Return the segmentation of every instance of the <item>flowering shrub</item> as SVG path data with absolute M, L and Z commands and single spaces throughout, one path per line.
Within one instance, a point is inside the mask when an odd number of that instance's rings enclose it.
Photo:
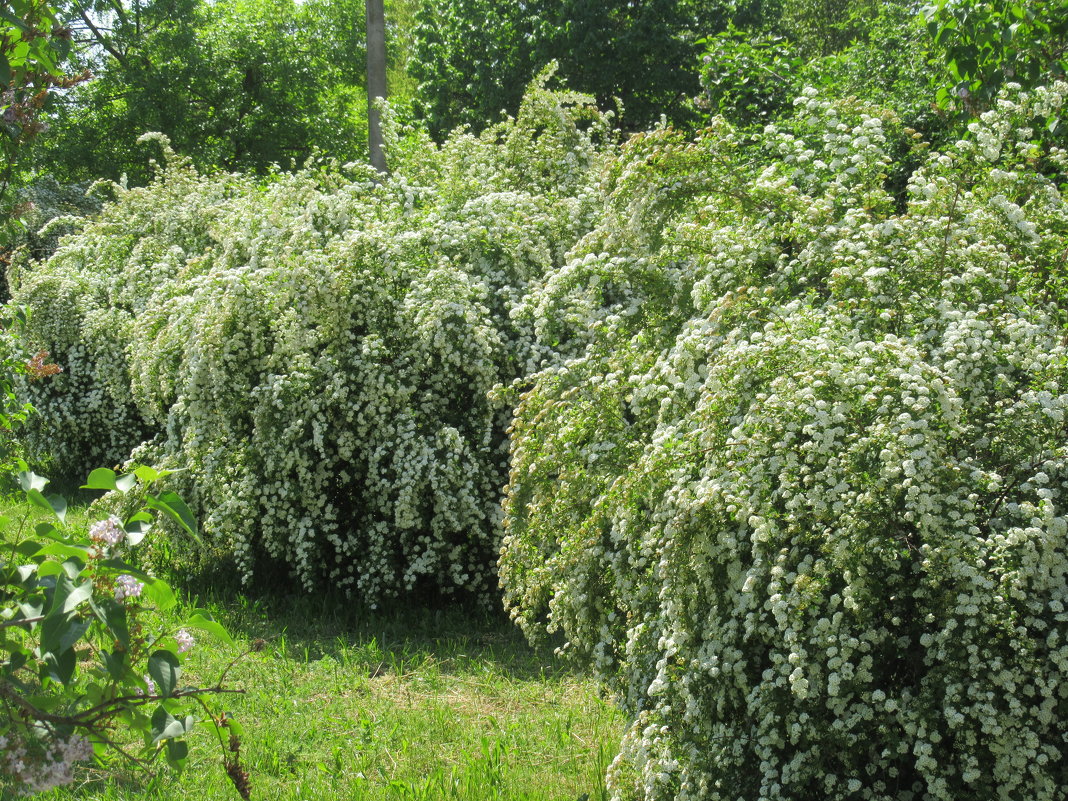
M 393 177 L 384 180 L 363 166 L 310 167 L 266 181 L 232 174 L 203 178 L 171 152 L 157 180 L 145 189 L 122 190 L 82 232 L 64 239 L 54 257 L 24 273 L 14 293 L 34 310 L 32 333 L 66 368 L 48 387 L 25 386 L 40 416 L 26 441 L 33 453 L 48 453 L 67 471 L 88 459 L 127 460 L 188 467 L 179 477 L 207 536 L 231 547 L 246 578 L 262 557 L 282 561 L 310 590 L 328 581 L 371 603 L 420 586 L 482 593 L 494 585 L 502 487 L 506 481 L 508 409 L 486 393 L 538 365 L 531 326 L 511 315 L 525 296 L 593 224 L 598 202 L 595 180 L 610 123 L 581 96 L 549 93 L 535 84 L 518 116 L 477 136 L 458 131 L 440 148 L 387 122 Z
M 172 492 L 147 494 L 148 485 L 165 474 L 143 466 L 125 477 L 103 468 L 90 473 L 87 488 L 136 493 L 143 507 L 124 521 L 113 516 L 90 525 L 86 534 L 65 523 L 66 503 L 58 496 L 41 494 L 48 481 L 28 471 L 19 474 L 27 501 L 51 517 L 27 532 L 33 521 L 0 518 L 4 544 L 0 565 L 3 599 L 0 608 L 0 699 L 6 713 L 0 723 L 0 785 L 17 793 L 33 793 L 71 782 L 75 763 L 113 753 L 147 769 L 160 757 L 179 770 L 187 760 L 186 734 L 206 715 L 220 737 L 226 769 L 243 797 L 248 798 L 246 773 L 236 759 L 239 725 L 207 704 L 213 694 L 225 692 L 221 679 L 212 687 L 188 686 L 183 679 L 182 656 L 196 644 L 190 629 L 199 629 L 230 643 L 229 634 L 206 613 L 195 609 L 181 629 L 162 627 L 152 612 L 173 608 L 176 599 L 167 584 L 136 569 L 126 561 L 128 550 L 139 543 L 154 525 L 151 511 L 171 517 L 193 535 L 188 509 Z M 115 733 L 119 725 L 143 741 L 139 748 Z
M 887 140 L 902 135 L 894 116 L 804 93 L 789 130 L 767 128 L 756 156 L 719 123 L 690 143 L 668 129 L 632 140 L 606 169 L 607 206 L 600 224 L 528 299 L 522 313 L 541 319 L 542 344 L 556 343 L 561 355 L 518 387 L 500 577 L 512 615 L 532 637 L 554 631 L 613 688 L 632 722 L 609 776 L 615 796 L 654 799 L 1063 799 L 1068 782 L 1068 545 L 1068 435 L 1068 329 L 1064 255 L 1068 242 L 1068 211 L 1062 191 L 1043 175 L 1063 169 L 1066 153 L 1037 145 L 1030 125 L 1062 110 L 1068 85 L 1005 96 L 958 143 L 937 154 L 919 148 L 903 214 L 883 185 L 890 168 Z

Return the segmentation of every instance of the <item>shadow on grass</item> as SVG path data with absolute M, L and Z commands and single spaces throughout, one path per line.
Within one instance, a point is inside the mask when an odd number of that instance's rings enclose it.
M 243 592 L 233 587 L 221 587 L 216 583 L 195 582 L 183 588 L 188 604 L 207 608 L 233 635 L 261 642 L 295 662 L 310 662 L 329 657 L 372 676 L 390 673 L 402 675 L 432 663 L 440 674 L 447 674 L 481 669 L 514 679 L 529 680 L 544 679 L 574 672 L 553 653 L 556 640 L 533 648 L 501 608 L 493 609 L 472 600 L 443 599 L 416 595 L 393 599 L 381 608 L 371 609 L 337 593 L 307 594 L 289 585 L 274 593 L 257 584 Z

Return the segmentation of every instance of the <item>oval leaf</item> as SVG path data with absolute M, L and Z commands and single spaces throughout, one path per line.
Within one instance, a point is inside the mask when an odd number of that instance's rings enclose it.
M 174 717 L 161 705 L 156 709 L 151 718 L 153 743 L 182 736 L 186 733 L 185 725 Z
M 167 583 L 159 579 L 151 579 L 144 582 L 143 595 L 148 599 L 153 601 L 159 611 L 166 611 L 174 607 L 177 602 L 172 590 Z
M 195 610 L 185 623 L 186 627 L 199 629 L 211 634 L 217 638 L 228 644 L 234 644 L 234 640 L 222 625 L 212 619 L 209 614 L 201 610 Z
M 177 685 L 181 672 L 179 661 L 175 654 L 166 650 L 157 650 L 148 659 L 148 670 L 149 674 L 155 682 L 158 692 L 165 697 L 172 695 Z
M 82 489 L 114 490 L 117 488 L 116 481 L 116 474 L 113 470 L 106 468 L 97 468 L 90 473 L 85 485 L 82 485 Z

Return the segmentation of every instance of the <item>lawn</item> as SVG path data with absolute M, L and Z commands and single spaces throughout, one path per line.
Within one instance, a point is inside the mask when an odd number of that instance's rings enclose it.
M 623 721 L 589 678 L 562 665 L 549 648 L 532 649 L 504 615 L 466 608 L 408 608 L 369 612 L 334 598 L 248 596 L 231 590 L 186 599 L 181 607 L 204 606 L 234 635 L 236 646 L 225 645 L 202 633 L 186 659 L 183 681 L 208 687 L 228 668 L 225 686 L 244 691 L 219 701 L 243 726 L 242 761 L 251 778 L 253 798 L 304 801 L 320 799 L 525 799 L 549 801 L 604 798 L 603 775 L 619 741 Z M 222 765 L 223 752 L 209 727 L 201 726 L 191 738 L 190 766 L 178 777 L 163 769 L 155 779 L 118 763 L 83 771 L 76 784 L 39 796 L 50 799 L 141 799 L 238 798 Z M 180 607 L 159 623 L 172 629 L 184 616 Z

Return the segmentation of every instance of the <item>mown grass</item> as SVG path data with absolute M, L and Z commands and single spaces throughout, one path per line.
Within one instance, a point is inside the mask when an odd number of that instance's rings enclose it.
M 560 665 L 549 649 L 533 650 L 503 615 L 461 608 L 409 608 L 375 612 L 347 607 L 343 600 L 308 597 L 250 597 L 230 588 L 186 601 L 183 607 L 205 606 L 233 633 L 236 648 L 200 634 L 186 661 L 183 682 L 211 686 L 231 662 L 225 685 L 245 692 L 218 700 L 245 728 L 240 754 L 253 786 L 252 798 L 303 801 L 343 799 L 427 799 L 567 801 L 604 799 L 603 775 L 619 741 L 623 722 L 591 680 Z M 238 797 L 222 765 L 224 753 L 209 726 L 201 726 L 192 738 L 189 767 L 178 777 L 163 768 L 155 779 L 119 763 L 85 770 L 76 784 L 40 797 L 50 799 L 222 799 Z M 170 628 L 180 624 L 182 609 L 161 622 Z

